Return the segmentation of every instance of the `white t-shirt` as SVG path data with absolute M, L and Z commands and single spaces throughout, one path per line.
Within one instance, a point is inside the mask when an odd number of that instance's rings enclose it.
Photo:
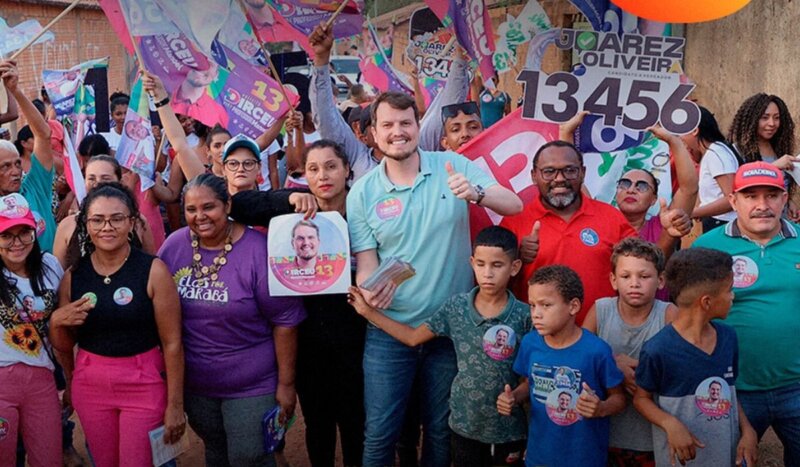
M 699 180 L 699 205 L 704 206 L 713 202 L 724 196 L 724 194 L 716 181 L 716 177 L 727 174 L 735 174 L 738 168 L 738 160 L 728 147 L 721 143 L 715 142 L 710 145 L 703 156 L 700 163 Z M 731 211 L 714 217 L 716 219 L 724 221 L 730 221 L 736 219 L 736 215 L 735 211 Z
M 109 132 L 100 133 L 106 140 L 108 142 L 109 146 L 112 151 L 116 151 L 121 140 L 121 134 L 116 132 L 116 127 L 112 126 Z
M 29 279 L 18 276 L 5 269 L 2 272 L 16 284 L 19 294 L 12 309 L 0 304 L 0 330 L 3 334 L 0 344 L 0 368 L 20 363 L 38 367 L 44 367 L 54 371 L 54 366 L 42 344 L 41 339 L 47 340 L 46 326 L 53 311 L 57 308 L 58 298 L 57 290 L 64 272 L 58 260 L 51 254 L 43 253 L 45 291 L 42 297 L 34 296 Z M 49 347 L 50 343 L 46 340 L 45 344 Z

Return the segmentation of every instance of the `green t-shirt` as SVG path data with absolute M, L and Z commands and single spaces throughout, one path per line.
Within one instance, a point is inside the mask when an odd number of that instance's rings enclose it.
M 24 176 L 21 186 L 20 193 L 28 202 L 32 211 L 35 213 L 37 224 L 43 221 L 45 224 L 45 230 L 38 238 L 39 244 L 42 250 L 48 252 L 52 252 L 55 233 L 57 226 L 52 210 L 53 177 L 54 173 L 53 168 L 46 170 L 40 163 L 35 155 L 32 155 L 30 171 Z
M 797 343 L 797 337 L 800 333 L 800 242 L 798 238 L 799 226 L 783 220 L 781 232 L 763 247 L 742 235 L 735 220 L 724 226 L 713 230 L 703 235 L 694 242 L 693 246 L 711 248 L 731 254 L 734 260 L 734 302 L 725 323 L 733 327 L 737 334 L 739 346 L 739 374 L 736 381 L 736 386 L 739 391 L 770 390 L 786 386 L 800 381 L 800 347 Z
M 515 299 L 509 290 L 507 306 L 496 318 L 485 318 L 474 308 L 474 300 L 478 290 L 477 286 L 470 292 L 456 295 L 447 300 L 437 312 L 425 323 L 433 333 L 450 338 L 453 342 L 457 358 L 458 372 L 451 386 L 449 425 L 453 431 L 464 437 L 490 444 L 496 444 L 525 439 L 527 431 L 525 414 L 518 405 L 510 417 L 497 414 L 496 399 L 503 391 L 506 384 L 516 387 L 519 379 L 512 368 L 522 337 L 532 329 L 529 306 Z

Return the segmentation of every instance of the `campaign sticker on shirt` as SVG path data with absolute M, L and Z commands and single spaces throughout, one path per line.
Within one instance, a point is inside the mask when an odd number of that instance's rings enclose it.
M 590 228 L 584 228 L 580 233 L 580 240 L 587 246 L 591 247 L 596 246 L 599 242 L 599 236 L 596 231 Z
M 97 298 L 96 294 L 92 292 L 87 292 L 80 298 L 88 298 L 89 303 L 94 306 L 95 305 L 96 305 L 98 299 Z
M 516 336 L 514 331 L 510 326 L 498 324 L 489 328 L 485 333 L 483 337 L 483 349 L 486 354 L 494 360 L 500 361 L 505 360 L 511 356 L 514 352 L 516 344 Z
M 695 403 L 702 413 L 710 417 L 726 417 L 731 409 L 731 389 L 725 380 L 719 377 L 710 377 L 701 382 L 695 392 Z
M 10 430 L 10 426 L 9 422 L 5 419 L 4 418 L 0 418 L 0 440 L 3 440 L 8 434 Z
M 125 287 L 120 287 L 114 292 L 113 297 L 114 302 L 118 305 L 123 306 L 132 302 L 133 296 L 132 292 L 129 288 Z
M 493 96 L 489 93 L 485 93 L 481 95 L 481 99 L 484 103 L 488 103 L 492 102 L 493 98 Z
M 574 391 L 570 389 L 555 388 L 548 396 L 545 404 L 548 417 L 556 424 L 560 426 L 567 426 L 577 422 L 582 418 L 576 409 L 578 394 Z
M 383 221 L 398 217 L 402 214 L 403 208 L 401 200 L 395 197 L 391 197 L 381 200 L 376 207 L 376 215 Z
M 318 212 L 313 219 L 304 219 L 303 214 L 293 214 L 275 217 L 271 220 L 268 233 L 269 269 L 269 293 L 274 296 L 289 296 L 321 294 L 346 293 L 351 281 L 350 267 L 351 268 L 349 239 L 346 222 L 338 212 Z
M 749 257 L 735 255 L 737 256 L 733 256 L 733 287 L 738 288 L 746 288 L 752 286 L 758 279 L 759 272 L 757 264 Z

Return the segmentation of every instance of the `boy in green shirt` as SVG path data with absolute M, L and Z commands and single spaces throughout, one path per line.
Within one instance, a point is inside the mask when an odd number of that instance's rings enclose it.
M 453 340 L 457 356 L 458 371 L 451 388 L 449 424 L 454 433 L 452 440 L 454 466 L 473 465 L 479 459 L 479 465 L 521 465 L 523 452 L 526 444 L 526 417 L 521 408 L 516 407 L 510 418 L 498 414 L 496 408 L 496 394 L 503 391 L 506 385 L 517 385 L 517 378 L 512 367 L 521 338 L 531 329 L 530 313 L 527 305 L 517 300 L 507 288 L 509 280 L 519 272 L 521 265 L 518 255 L 518 241 L 515 235 L 505 228 L 494 226 L 483 230 L 477 235 L 470 260 L 478 286 L 469 292 L 453 296 L 425 323 L 415 328 L 396 322 L 368 305 L 355 286 L 351 288 L 351 302 L 358 312 L 376 326 L 407 345 L 418 346 L 438 336 L 445 336 Z

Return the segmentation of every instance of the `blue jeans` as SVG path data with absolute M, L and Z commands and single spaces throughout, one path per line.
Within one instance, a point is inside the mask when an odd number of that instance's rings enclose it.
M 777 389 L 762 391 L 737 391 L 738 398 L 749 421 L 760 438 L 771 425 L 783 445 L 784 449 L 784 464 L 788 467 L 800 467 L 800 381 Z
M 425 467 L 446 467 L 450 465 L 450 430 L 448 425 L 450 388 L 457 371 L 456 359 L 452 341 L 446 338 L 436 338 L 418 347 L 408 347 L 377 328 L 368 326 L 364 356 L 364 378 L 366 423 L 363 462 L 364 467 L 394 466 L 395 447 L 400 435 L 415 376 L 419 378 L 419 395 L 423 428 L 423 440 L 421 465 Z

